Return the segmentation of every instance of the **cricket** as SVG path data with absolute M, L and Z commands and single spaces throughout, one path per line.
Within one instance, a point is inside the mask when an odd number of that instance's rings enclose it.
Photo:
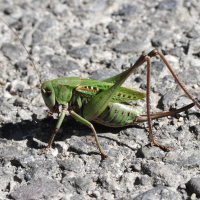
M 0 18 L 17 37 L 25 49 L 37 73 L 40 80 L 42 97 L 46 105 L 50 110 L 48 114 L 50 116 L 54 113 L 58 113 L 59 118 L 54 131 L 49 141 L 48 146 L 44 149 L 42 153 L 45 153 L 51 146 L 58 131 L 62 124 L 67 111 L 74 119 L 87 126 L 91 129 L 94 135 L 98 149 L 101 155 L 106 158 L 109 157 L 104 152 L 101 146 L 95 129 L 91 122 L 94 121 L 105 126 L 112 127 L 120 127 L 136 125 L 140 123 L 148 122 L 150 141 L 151 146 L 155 145 L 161 148 L 168 150 L 173 147 L 161 145 L 154 137 L 152 127 L 152 120 L 176 114 L 187 110 L 196 105 L 200 110 L 200 102 L 191 95 L 189 93 L 185 87 L 178 78 L 172 69 L 170 65 L 162 53 L 156 49 L 147 54 L 143 53 L 135 63 L 127 70 L 117 75 L 102 81 L 76 77 L 65 77 L 43 82 L 28 51 L 14 30 Z M 178 84 L 185 93 L 193 102 L 193 103 L 179 109 L 167 112 L 159 113 L 150 113 L 150 89 L 151 67 L 151 58 L 159 56 L 166 66 Z M 131 74 L 144 63 L 147 63 L 147 81 L 146 94 L 142 92 L 122 86 L 122 85 Z M 141 99 L 146 97 L 147 107 L 146 106 L 147 114 L 143 115 L 139 109 L 128 102 Z M 60 105 L 62 108 L 61 112 L 58 110 Z

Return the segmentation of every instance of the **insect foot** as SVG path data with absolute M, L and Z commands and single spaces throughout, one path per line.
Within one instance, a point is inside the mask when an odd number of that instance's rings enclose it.
M 170 148 L 175 149 L 174 147 L 170 146 L 166 146 L 161 144 L 156 141 L 156 139 L 153 139 L 153 141 L 151 141 L 151 146 L 157 146 L 161 148 L 166 150 L 170 150 Z

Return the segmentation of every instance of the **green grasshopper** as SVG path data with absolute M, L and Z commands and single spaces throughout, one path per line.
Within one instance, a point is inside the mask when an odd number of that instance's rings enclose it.
M 165 149 L 169 149 L 169 146 L 164 146 L 157 142 L 153 134 L 151 120 L 179 113 L 187 110 L 195 105 L 197 105 L 200 109 L 200 104 L 191 96 L 175 74 L 162 53 L 155 49 L 148 54 L 143 53 L 133 66 L 125 71 L 113 77 L 100 81 L 83 78 L 73 77 L 68 77 L 51 80 L 43 83 L 31 57 L 24 45 L 15 32 L 6 24 L 14 33 L 18 38 L 28 54 L 31 61 L 39 77 L 41 84 L 41 91 L 43 99 L 46 105 L 50 110 L 49 114 L 58 113 L 59 117 L 55 130 L 50 139 L 47 148 L 43 150 L 44 154 L 51 146 L 55 136 L 61 126 L 67 111 L 75 119 L 91 128 L 93 133 L 99 150 L 102 156 L 109 157 L 103 152 L 94 127 L 90 121 L 94 121 L 103 125 L 111 127 L 121 127 L 135 125 L 139 123 L 148 122 L 151 146 L 155 145 Z M 150 84 L 151 62 L 151 58 L 159 55 L 179 85 L 187 95 L 193 102 L 183 108 L 168 112 L 160 113 L 150 114 Z M 146 94 L 123 86 L 122 85 L 127 78 L 140 66 L 145 62 L 147 63 L 147 90 Z M 147 106 L 147 115 L 142 115 L 141 111 L 127 102 L 144 98 L 146 96 Z M 59 111 L 59 105 L 62 105 L 62 109 L 61 114 Z

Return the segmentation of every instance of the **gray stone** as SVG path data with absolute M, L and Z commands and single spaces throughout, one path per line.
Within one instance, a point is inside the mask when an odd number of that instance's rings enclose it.
M 61 77 L 62 76 L 67 72 L 72 72 L 70 71 L 75 70 L 80 69 L 80 67 L 78 63 L 72 60 L 65 60 L 67 59 L 60 57 L 62 56 L 53 55 L 49 55 L 44 58 L 43 63 L 46 63 L 47 62 L 51 64 L 51 69 L 52 73 L 59 73 Z
M 107 5 L 105 0 L 101 0 L 103 1 L 92 2 L 89 8 L 90 11 L 95 12 L 102 12 L 105 8 L 106 10 Z
M 33 39 L 33 44 L 35 45 L 39 45 L 37 44 L 43 43 L 44 39 L 44 36 L 43 31 L 37 30 L 33 33 L 32 37 Z
M 164 61 L 159 60 L 161 61 L 156 61 L 152 62 L 152 66 L 151 75 L 154 76 L 155 79 L 157 79 L 160 75 L 165 68 L 166 70 L 166 67 L 164 63 L 162 62 Z
M 26 70 L 27 70 L 27 65 L 30 63 L 27 61 L 20 61 L 15 64 L 16 69 L 21 70 L 19 69 Z
M 145 147 L 141 148 L 138 152 L 137 155 L 142 157 L 143 158 L 151 159 L 154 158 L 162 158 L 166 155 L 165 154 L 159 147 Z
M 22 107 L 24 106 L 25 102 L 20 99 L 16 99 L 13 105 L 15 106 Z
M 12 177 L 14 176 L 13 172 L 14 174 L 13 168 L 11 169 L 8 168 L 7 170 L 3 169 L 1 165 L 0 175 L 1 177 L 1 182 L 0 187 L 1 191 L 6 191 L 6 189 L 8 186 L 10 182 L 11 180 L 12 182 Z
M 70 16 L 71 12 L 70 14 L 67 8 L 68 7 L 62 4 L 57 3 L 52 6 L 52 11 L 54 14 L 54 15 L 63 17 Z
M 114 34 L 118 32 L 120 30 L 117 24 L 112 22 L 110 23 L 109 24 L 107 27 L 109 31 L 109 32 Z
M 32 75 L 28 77 L 28 82 L 27 80 L 28 85 L 34 85 L 35 79 L 36 78 Z
M 77 159 L 68 159 L 65 161 L 60 161 L 59 163 L 60 167 L 65 169 L 66 170 L 76 172 L 80 172 L 81 167 L 82 169 L 83 164 L 81 160 Z
M 76 2 L 69 0 L 64 0 L 64 4 L 65 3 L 69 6 L 73 8 L 76 7 Z
M 10 60 L 17 60 L 21 55 L 21 48 L 19 48 L 15 45 L 10 44 L 8 43 L 4 43 L 1 48 L 2 52 L 3 52 L 4 56 L 8 57 Z
M 11 197 L 17 200 L 22 200 L 33 199 L 33 200 L 50 197 L 55 197 L 58 193 L 60 186 L 60 185 L 57 181 L 45 178 L 40 178 L 36 180 L 31 182 L 29 185 L 22 186 L 15 191 L 16 192 L 11 193 Z
M 166 45 L 171 42 L 172 42 L 172 36 L 170 31 L 161 31 L 163 30 L 159 31 L 155 33 L 155 37 L 151 39 L 152 46 L 156 47 L 156 48 L 165 46 Z
M 86 58 L 90 58 L 92 54 L 91 49 L 92 48 L 88 47 L 84 46 L 85 47 L 75 47 L 69 50 L 68 53 L 71 57 L 78 59 Z
M 77 188 L 81 190 L 86 191 L 91 190 L 95 188 L 95 184 L 93 183 L 93 179 L 92 175 L 87 175 L 84 177 L 79 177 L 75 179 L 75 183 Z
M 25 179 L 28 181 L 35 180 L 39 178 L 40 177 L 50 177 L 54 175 L 58 166 L 58 164 L 51 160 L 52 161 L 46 160 L 48 161 L 41 161 L 41 159 L 38 159 L 34 157 L 30 156 L 25 156 L 27 157 L 23 157 L 20 159 L 20 163 L 21 163 L 23 167 L 29 167 L 29 168 L 25 176 Z
M 175 92 L 174 91 L 170 91 L 166 93 L 161 99 L 159 103 L 162 109 L 163 108 L 165 111 L 167 107 L 168 108 L 172 103 L 173 101 L 174 103 Z
M 56 21 L 53 19 L 49 18 L 47 19 L 46 19 L 40 23 L 39 27 L 38 28 L 43 32 L 47 31 L 48 29 L 53 27 L 54 25 L 55 27 Z
M 168 10 L 172 11 L 176 10 L 177 2 L 175 0 L 165 1 L 167 0 L 160 2 L 158 6 L 158 9 L 164 10 Z
M 198 39 L 199 33 L 197 30 L 196 31 L 194 27 L 193 29 L 189 31 L 186 35 L 187 37 L 196 39 L 197 37 Z
M 180 96 L 176 101 L 176 106 L 177 110 L 179 108 L 181 108 L 185 106 L 190 104 L 191 103 L 193 102 L 185 95 L 184 96 Z
M 4 12 L 5 14 L 9 15 L 13 13 L 15 11 L 11 8 L 9 7 L 5 9 Z
M 188 84 L 194 84 L 200 81 L 200 80 L 199 76 L 200 72 L 197 68 L 193 67 L 192 69 L 189 69 L 184 72 L 180 73 L 179 77 L 182 82 L 187 85 Z
M 141 41 L 137 41 L 133 40 L 135 41 L 128 41 L 122 42 L 117 45 L 113 48 L 116 52 L 125 53 L 132 53 L 141 52 L 150 47 L 150 44 L 148 43 L 145 44 L 145 43 Z
M 167 199 L 174 200 L 179 200 L 181 199 L 179 195 L 178 194 L 171 190 L 166 187 L 165 187 L 159 186 L 161 187 L 157 187 L 153 189 L 143 193 L 132 199 L 135 200 L 152 200 L 150 199 L 159 200 L 169 200 Z
M 32 117 L 24 110 L 22 109 L 18 111 L 18 114 L 22 120 L 32 120 Z
M 94 35 L 92 35 L 88 38 L 87 43 L 87 44 L 91 45 L 92 44 L 99 44 L 104 42 L 105 41 L 104 38 L 100 37 L 102 36 Z
M 194 193 L 198 196 L 196 197 L 200 197 L 200 178 L 193 178 L 189 180 L 187 184 L 187 188 L 191 191 L 190 192 Z
M 165 55 L 169 55 L 167 54 L 173 55 L 179 57 L 183 56 L 182 55 L 182 53 L 181 48 L 176 47 L 176 48 L 171 49 L 167 50 L 162 50 L 162 53 Z
M 111 69 L 106 69 L 102 70 L 99 70 L 93 71 L 91 75 L 90 74 L 90 79 L 98 80 L 101 81 L 105 79 L 109 78 L 118 74 L 119 73 L 115 70 Z
M 180 175 L 181 171 L 174 166 L 172 165 L 157 164 L 152 162 L 150 162 L 150 163 L 142 165 L 142 171 L 146 174 L 152 177 L 156 177 L 155 176 L 161 180 L 162 180 L 163 183 L 165 183 L 165 186 L 172 186 L 176 187 L 180 184 L 182 180 L 182 176 Z
M 200 165 L 199 158 L 200 160 L 199 151 L 193 151 L 191 152 L 182 152 L 181 155 L 179 153 L 175 152 L 170 152 L 169 155 L 168 153 L 164 159 L 165 162 L 172 164 L 176 164 L 180 166 L 181 167 L 191 168 L 195 168 L 195 167 Z
M 85 137 L 84 139 L 76 136 L 72 136 L 70 140 L 70 149 L 76 152 L 84 153 L 88 153 L 87 150 L 88 149 L 87 147 L 88 143 L 85 141 Z
M 134 5 L 132 5 L 134 6 L 131 5 L 127 6 L 115 13 L 113 14 L 116 15 L 125 16 L 129 16 L 134 15 L 137 11 L 138 13 L 138 7 Z
M 191 54 L 198 54 L 199 53 L 200 43 L 200 38 L 196 38 L 198 39 L 192 39 L 189 43 L 189 47 L 188 52 L 189 56 Z
M 81 69 L 78 63 L 74 61 L 70 60 L 68 60 L 67 65 L 67 66 L 69 70 L 69 71 L 76 70 L 80 70 Z

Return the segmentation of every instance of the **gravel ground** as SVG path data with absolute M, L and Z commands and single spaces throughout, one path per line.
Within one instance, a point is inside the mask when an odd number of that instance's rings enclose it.
M 55 139 L 53 146 L 46 154 L 40 155 L 55 127 L 58 117 L 46 118 L 48 110 L 41 97 L 39 79 L 24 49 L 16 37 L 4 23 L 0 21 L 0 159 L 0 199 L 32 200 L 37 199 L 67 200 L 114 199 L 155 200 L 200 199 L 200 110 L 196 107 L 177 115 L 153 121 L 153 130 L 159 142 L 175 147 L 168 152 L 156 147 L 150 147 L 147 124 L 123 128 L 109 128 L 93 123 L 99 136 L 102 147 L 109 158 L 103 160 L 97 149 L 91 130 L 70 117 L 66 116 L 61 128 Z M 132 1 L 124 0 L 102 0 L 98 1 L 82 0 L 73 1 L 69 0 L 8 0 L 0 0 L 0 17 L 15 30 L 26 46 L 31 55 L 43 81 L 51 80 L 56 78 L 74 76 L 101 80 L 115 75 L 130 67 L 145 50 L 146 54 L 154 48 L 160 49 L 165 55 L 175 72 L 192 95 L 200 100 L 200 0 L 151 0 L 147 1 L 139 0 Z M 180 108 L 191 102 L 174 80 L 161 60 L 153 57 L 152 61 L 151 96 L 151 113 L 162 112 Z M 146 86 L 146 65 L 141 65 L 125 83 L 126 86 L 145 92 Z M 145 100 L 134 102 L 145 113 Z

